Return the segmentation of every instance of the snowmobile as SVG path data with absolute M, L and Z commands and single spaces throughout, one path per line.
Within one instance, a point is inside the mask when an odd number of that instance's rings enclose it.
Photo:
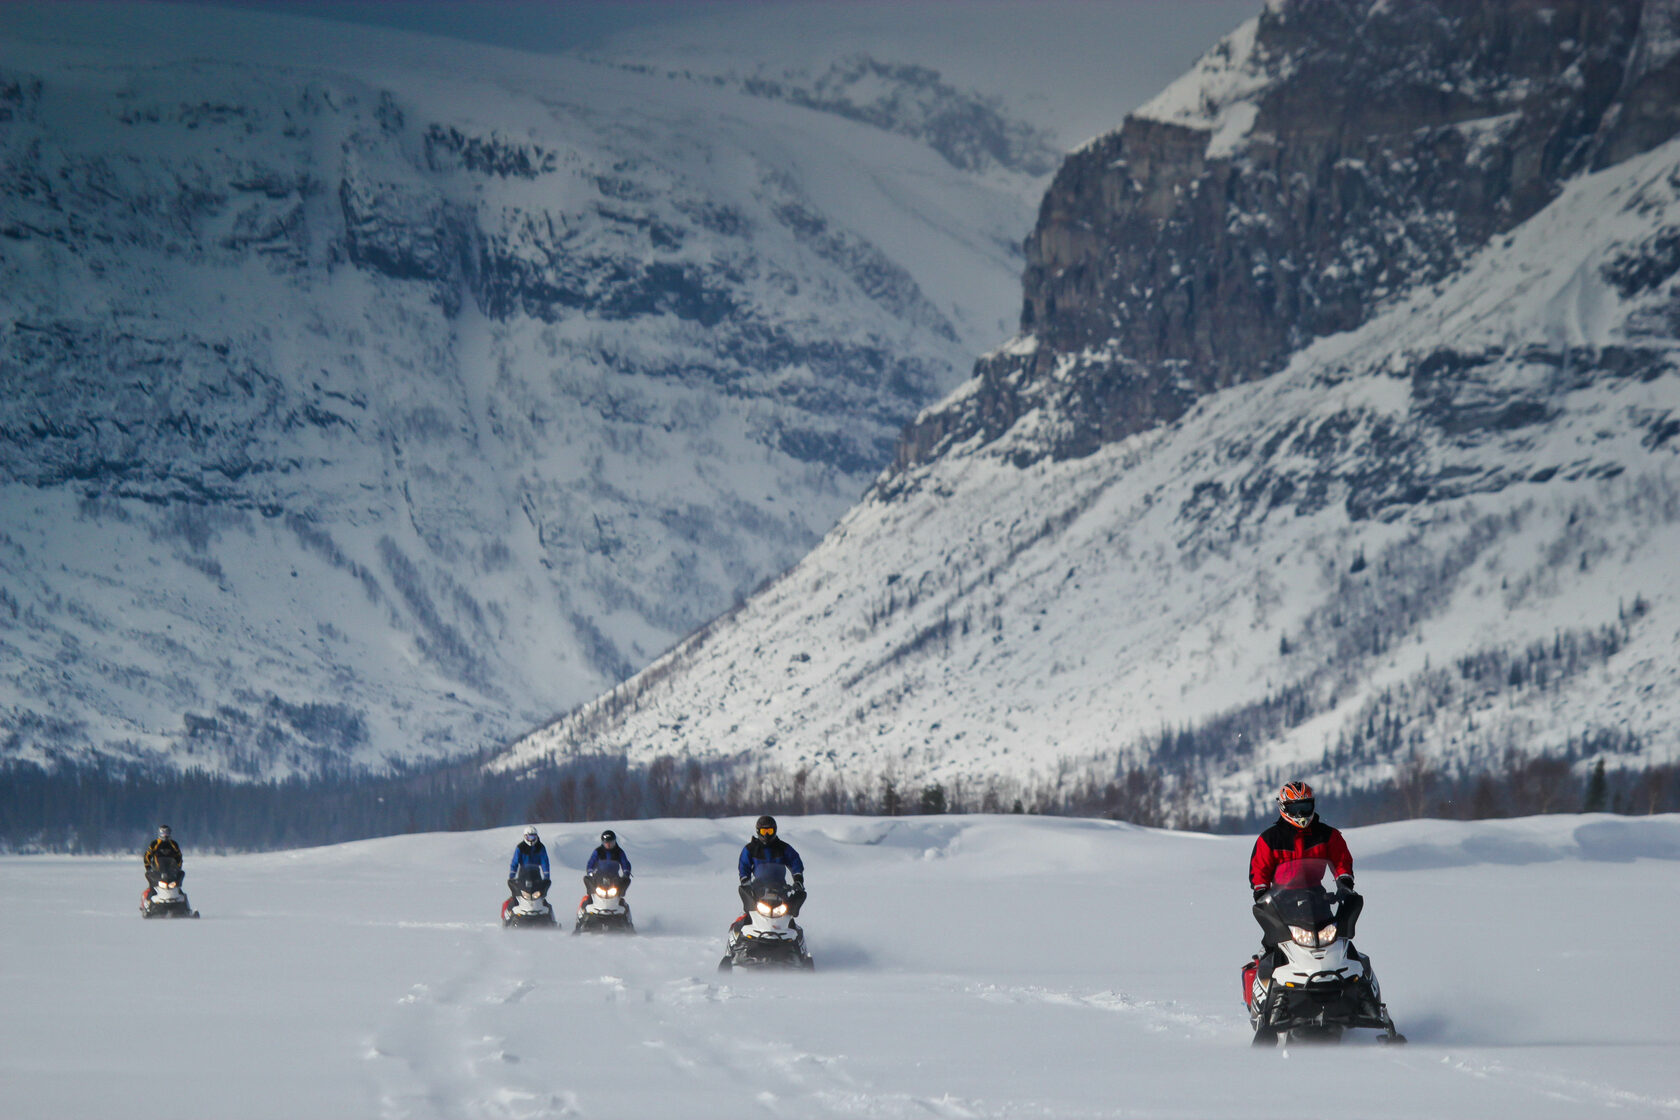
M 594 932 L 635 932 L 629 907 L 623 896 L 630 880 L 617 861 L 603 860 L 598 862 L 594 871 L 583 878 L 587 893 L 580 901 L 573 933 Z
M 522 928 L 526 927 L 551 928 L 557 925 L 553 909 L 546 898 L 547 890 L 540 868 L 531 863 L 520 867 L 514 881 L 515 895 L 502 903 L 501 920 L 504 928 Z
M 180 861 L 171 856 L 160 856 L 148 879 L 156 878 L 142 895 L 140 910 L 144 918 L 200 918 L 200 913 L 192 908 L 181 885 L 183 874 Z
M 1290 1042 L 1336 1042 L 1349 1028 L 1374 1028 L 1385 1032 L 1378 1041 L 1405 1043 L 1386 1008 L 1369 958 L 1356 950 L 1351 940 L 1362 899 L 1351 890 L 1326 891 L 1322 880 L 1329 865 L 1323 860 L 1288 861 L 1280 867 L 1271 887 L 1253 907 L 1269 951 L 1252 959 L 1243 969 L 1244 997 L 1248 1007 L 1254 1047 L 1274 1046 L 1280 1033 Z
M 811 970 L 815 964 L 807 949 L 804 931 L 795 920 L 806 895 L 803 889 L 794 886 L 786 866 L 778 863 L 758 864 L 746 890 L 754 902 L 750 910 L 732 925 L 726 952 L 718 967 L 719 972 L 728 972 L 735 968 L 783 967 Z

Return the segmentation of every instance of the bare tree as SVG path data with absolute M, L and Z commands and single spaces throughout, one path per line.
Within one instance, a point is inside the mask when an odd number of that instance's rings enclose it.
M 1435 763 L 1414 745 L 1405 758 L 1398 764 L 1395 777 L 1396 792 L 1400 796 L 1406 818 L 1417 819 L 1424 815 L 1429 793 L 1437 778 Z

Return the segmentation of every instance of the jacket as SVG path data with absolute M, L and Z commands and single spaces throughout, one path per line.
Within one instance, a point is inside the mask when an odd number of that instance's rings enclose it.
M 1315 816 L 1309 826 L 1303 830 L 1281 818 L 1257 837 L 1251 856 L 1250 869 L 1251 889 L 1260 890 L 1271 886 L 1276 872 L 1283 863 L 1297 860 L 1318 859 L 1326 861 L 1335 876 L 1352 875 L 1353 869 L 1351 854 L 1340 832 Z
M 533 847 L 522 841 L 516 847 L 509 867 L 509 879 L 515 877 L 522 865 L 534 865 L 539 866 L 543 879 L 551 879 L 549 859 L 545 847 L 540 841 Z
M 630 876 L 632 870 L 631 861 L 621 845 L 617 845 L 610 853 L 602 846 L 598 846 L 592 852 L 586 864 L 586 873 L 594 872 L 599 862 L 605 860 L 619 863 L 625 876 Z
M 154 869 L 160 856 L 171 856 L 179 863 L 184 863 L 182 852 L 177 842 L 172 839 L 157 838 L 152 841 L 150 845 L 143 854 L 144 866 L 148 869 Z
M 803 863 L 796 850 L 778 837 L 767 842 L 755 836 L 743 848 L 738 861 L 738 876 L 744 881 L 751 877 L 756 866 L 760 863 L 781 863 L 787 866 L 793 875 L 803 875 Z

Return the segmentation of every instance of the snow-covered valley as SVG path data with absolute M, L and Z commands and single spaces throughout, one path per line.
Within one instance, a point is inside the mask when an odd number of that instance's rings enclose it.
M 1250 1049 L 1237 972 L 1257 943 L 1244 881 L 1250 841 L 1083 820 L 976 816 L 946 818 L 783 818 L 783 834 L 805 856 L 812 895 L 803 919 L 818 966 L 814 975 L 719 976 L 714 970 L 735 905 L 733 864 L 747 821 L 657 820 L 616 825 L 638 871 L 631 897 L 642 934 L 628 939 L 501 931 L 495 917 L 515 830 L 397 837 L 336 847 L 226 857 L 187 852 L 188 888 L 202 921 L 144 922 L 134 909 L 142 882 L 137 858 L 2 857 L 0 1112 L 7 1116 L 513 1118 L 678 1116 L 1280 1118 L 1322 1113 L 1377 1117 L 1680 1117 L 1680 1032 L 1673 1013 L 1680 985 L 1668 961 L 1680 906 L 1680 819 L 1588 816 L 1463 823 L 1416 821 L 1348 832 L 1367 906 L 1357 942 L 1371 957 L 1407 1046 L 1377 1047 L 1368 1033 L 1334 1048 Z M 556 865 L 580 865 L 600 825 L 544 826 Z M 574 898 L 575 873 L 556 868 L 556 899 Z

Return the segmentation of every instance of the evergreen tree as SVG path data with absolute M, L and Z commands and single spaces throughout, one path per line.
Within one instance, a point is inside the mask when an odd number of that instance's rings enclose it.
M 893 782 L 889 779 L 882 778 L 881 815 L 896 816 L 902 812 L 902 800 Z
M 1607 805 L 1607 782 L 1605 772 L 1605 760 L 1601 755 L 1595 764 L 1587 785 L 1582 805 L 1582 813 L 1604 812 Z

